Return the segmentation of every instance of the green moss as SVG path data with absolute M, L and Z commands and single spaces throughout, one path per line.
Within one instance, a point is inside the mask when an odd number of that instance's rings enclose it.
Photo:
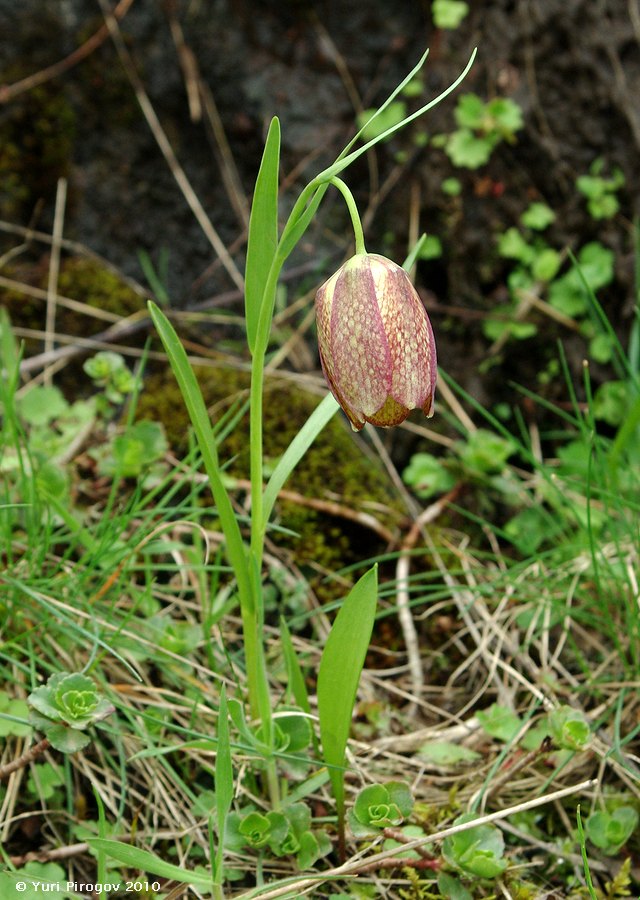
M 400 515 L 398 500 L 381 466 L 364 454 L 361 444 L 337 415 L 320 434 L 284 487 L 310 498 L 335 501 L 355 510 L 363 509 L 363 501 L 380 503 L 397 511 L 397 515 L 379 518 L 391 529 Z M 382 551 L 384 544 L 372 531 L 342 518 L 293 502 L 281 500 L 278 504 L 277 523 L 300 534 L 295 538 L 278 534 L 274 539 L 279 547 L 289 547 L 294 553 L 298 564 L 334 570 Z M 266 458 L 276 460 L 285 450 L 318 403 L 317 396 L 310 394 L 291 381 L 267 379 L 264 404 L 265 418 L 264 453 Z M 149 377 L 139 401 L 138 416 L 158 418 L 164 425 L 170 442 L 178 453 L 185 453 L 188 421 L 181 396 L 172 374 L 167 372 Z M 225 407 L 240 394 L 246 394 L 249 384 L 249 373 L 227 368 L 200 368 L 196 371 L 207 405 Z M 249 478 L 248 415 L 225 441 L 219 452 L 223 461 L 231 460 L 229 472 L 239 478 Z
M 84 257 L 69 257 L 62 260 L 58 281 L 58 294 L 93 307 L 125 317 L 143 308 L 144 300 L 123 279 L 96 260 Z M 46 305 L 44 300 L 34 298 L 25 293 L 0 287 L 0 305 L 5 307 L 14 326 L 42 331 L 45 327 Z M 87 337 L 109 327 L 110 322 L 94 319 L 60 305 L 56 312 L 56 331 L 67 335 Z M 48 261 L 45 257 L 42 263 L 35 265 L 19 264 L 3 268 L 3 275 L 13 280 L 46 291 L 48 274 Z M 25 340 L 25 355 L 30 356 L 42 352 L 42 342 L 30 338 Z M 61 386 L 69 372 L 77 390 L 77 379 L 80 371 L 73 361 L 62 375 Z M 141 344 L 146 336 L 142 333 L 138 338 L 130 338 L 128 342 Z
M 84 257 L 71 257 L 62 259 L 58 280 L 58 293 L 62 296 L 81 302 L 91 307 L 125 317 L 143 308 L 144 300 L 119 276 L 96 260 Z M 8 311 L 13 324 L 26 328 L 43 329 L 45 319 L 45 301 L 15 290 L 0 288 L 0 302 Z M 109 326 L 109 322 L 96 324 L 94 319 L 88 329 L 87 317 L 59 305 L 56 318 L 58 330 L 68 334 L 86 337 L 92 331 L 98 331 Z M 47 289 L 48 267 L 46 258 L 42 264 L 6 266 L 2 271 L 5 276 L 15 281 L 43 290 Z
M 62 295 L 82 302 L 92 307 L 125 317 L 141 309 L 144 305 L 144 299 L 138 294 L 118 275 L 95 260 L 83 257 L 75 257 L 64 260 L 58 279 L 58 292 Z M 72 327 L 77 315 L 64 310 L 62 314 Z M 82 320 L 86 332 L 86 320 Z M 70 333 L 78 333 L 76 329 Z
M 42 85 L 20 95 L 7 106 L 0 120 L 0 182 L 3 188 L 0 194 L 0 216 L 10 219 L 21 218 L 30 213 L 33 206 L 39 199 L 54 197 L 58 179 L 68 174 L 75 135 L 76 117 L 73 109 L 64 94 L 51 85 Z M 15 69 L 5 74 L 5 81 L 10 84 L 24 76 L 24 72 Z

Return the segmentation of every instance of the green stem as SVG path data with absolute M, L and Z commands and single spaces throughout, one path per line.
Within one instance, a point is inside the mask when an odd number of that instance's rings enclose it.
M 637 397 L 627 414 L 624 421 L 620 427 L 611 447 L 608 459 L 608 467 L 613 479 L 614 486 L 617 487 L 618 471 L 621 459 L 624 452 L 631 442 L 636 431 L 640 425 L 640 397 Z
M 261 571 L 264 537 L 262 525 L 263 513 L 263 397 L 265 360 L 277 284 L 283 262 L 277 251 L 267 279 L 252 361 L 250 400 L 250 469 L 251 491 L 251 551 L 259 571 Z
M 263 407 L 264 367 L 277 284 L 284 259 L 276 252 L 266 283 L 252 360 L 250 399 L 250 448 L 251 518 L 250 557 L 248 561 L 253 570 L 250 577 L 252 600 L 252 615 L 242 616 L 248 679 L 252 717 L 260 719 L 265 743 L 272 747 L 273 731 L 271 700 L 262 636 L 264 624 L 264 609 L 261 578 L 264 543 L 263 512 L 264 477 L 263 472 Z M 267 779 L 272 803 L 277 806 L 277 781 L 273 779 L 267 767 Z
M 319 184 L 314 180 L 307 185 L 296 202 L 284 228 L 265 283 L 252 357 L 250 399 L 250 438 L 251 532 L 248 564 L 250 568 L 249 581 L 250 603 L 241 603 L 251 715 L 262 723 L 264 743 L 273 748 L 274 733 L 270 694 L 263 642 L 264 611 L 261 577 L 266 525 L 264 521 L 263 416 L 264 369 L 278 281 L 283 264 L 305 231 L 327 187 Z M 280 794 L 275 759 L 270 757 L 266 762 L 266 783 L 273 808 L 280 806 Z
M 282 233 L 265 285 L 258 324 L 252 361 L 250 399 L 250 469 L 251 491 L 251 551 L 259 572 L 261 573 L 265 527 L 263 520 L 263 398 L 265 358 L 268 346 L 277 286 L 282 266 L 304 232 L 308 223 L 303 221 L 308 216 L 310 201 L 314 192 L 321 197 L 327 187 L 316 184 L 315 180 L 307 185 L 296 202 Z
M 264 367 L 277 284 L 284 259 L 276 252 L 266 283 L 252 360 L 250 396 L 250 462 L 251 504 L 251 537 L 249 562 L 253 569 L 250 579 L 252 588 L 253 614 L 246 622 L 243 614 L 243 627 L 250 699 L 254 698 L 255 704 L 251 708 L 252 716 L 261 720 L 264 742 L 272 749 L 274 745 L 274 733 L 268 676 L 263 642 L 264 612 L 261 576 L 264 544 L 263 509 L 264 502 L 263 445 L 263 409 Z M 272 809 L 280 809 L 280 794 L 275 759 L 270 756 L 266 761 L 266 783 Z
M 381 133 L 350 153 L 344 152 L 352 146 L 356 138 L 362 134 L 362 129 L 334 163 L 316 176 L 316 183 L 328 181 L 335 175 L 347 168 L 360 156 L 368 151 L 376 144 L 387 139 L 393 134 L 406 126 L 442 101 L 463 81 L 473 64 L 478 48 L 474 48 L 470 58 L 462 73 L 443 92 L 410 115 Z M 426 58 L 426 52 L 417 65 L 394 91 L 368 123 L 372 122 L 389 104 L 408 83 L 421 68 Z
M 356 255 L 366 254 L 363 229 L 356 203 L 352 193 L 344 181 L 334 176 L 329 180 L 342 194 L 345 200 L 351 217 L 355 241 L 355 251 Z
M 281 806 L 281 801 L 280 786 L 277 773 L 276 761 L 274 757 L 267 759 L 266 770 L 266 778 L 268 791 L 273 810 L 279 810 Z

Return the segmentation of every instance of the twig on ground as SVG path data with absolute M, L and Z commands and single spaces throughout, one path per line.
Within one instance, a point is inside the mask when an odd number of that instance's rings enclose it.
M 99 308 L 93 307 L 85 303 L 57 294 L 57 305 L 83 315 L 112 323 L 122 321 L 122 316 Z M 41 300 L 47 300 L 47 291 L 43 289 L 0 275 L 0 287 Z
M 502 786 L 512 781 L 515 774 L 534 762 L 554 749 L 551 738 L 545 737 L 541 742 L 539 746 L 519 756 L 517 751 L 504 761 L 501 774 L 494 780 L 489 782 L 487 786 L 483 791 L 482 796 L 483 804 L 485 804 L 489 796 L 496 794 Z
M 17 866 L 22 866 L 29 862 L 49 862 L 66 859 L 85 853 L 89 850 L 89 845 L 85 842 L 81 842 L 72 845 L 68 845 L 48 850 L 32 851 L 19 855 L 10 856 L 9 859 L 12 865 Z
M 66 72 L 85 59 L 101 45 L 109 37 L 109 31 L 105 23 L 86 41 L 65 58 L 19 81 L 9 85 L 0 85 L 0 103 L 7 103 L 20 94 L 30 90 Z M 134 0 L 121 0 L 111 14 L 115 20 L 120 20 L 125 16 Z
M 456 497 L 460 490 L 460 484 L 443 497 L 423 510 L 413 524 L 403 542 L 396 566 L 396 602 L 398 610 L 398 616 L 405 644 L 411 681 L 411 691 L 416 698 L 420 696 L 424 685 L 424 677 L 418 637 L 410 606 L 409 591 L 409 576 L 411 552 L 416 545 L 424 527 L 438 518 L 450 502 Z M 416 704 L 414 700 L 409 706 L 409 710 L 415 710 Z
M 427 857 L 422 857 L 419 859 L 414 859 L 403 857 L 394 858 L 390 857 L 380 862 L 374 861 L 370 863 L 364 863 L 359 867 L 358 874 L 363 874 L 383 869 L 400 868 L 409 868 L 419 870 L 427 869 L 436 871 L 440 869 L 442 865 L 441 860 Z
M 50 744 L 48 738 L 44 738 L 32 746 L 26 751 L 18 757 L 10 762 L 0 766 L 0 782 L 6 779 L 14 772 L 25 767 L 44 753 L 49 748 Z
M 235 285 L 242 291 L 244 283 L 242 276 L 226 247 L 205 211 L 200 200 L 178 160 L 167 136 L 160 122 L 137 72 L 131 56 L 122 38 L 118 23 L 106 5 L 106 0 L 99 0 L 110 33 L 125 71 L 130 81 L 143 114 L 176 182 L 204 233 Z
M 57 289 L 60 266 L 61 247 L 67 191 L 67 183 L 65 178 L 59 178 L 57 187 L 51 249 L 49 260 L 49 267 L 47 288 L 44 353 L 50 353 L 54 350 L 56 312 L 57 308 Z M 51 382 L 51 372 L 44 372 L 44 381 L 48 386 Z
M 550 803 L 556 802 L 569 796 L 589 790 L 597 785 L 597 779 L 590 779 L 546 795 L 479 817 L 473 820 L 446 828 L 438 832 L 413 840 L 406 844 L 405 850 L 414 849 L 438 842 L 451 835 L 460 833 L 480 825 L 505 819 L 512 815 Z M 389 850 L 379 852 L 373 856 L 349 862 L 312 877 L 302 879 L 295 884 L 291 879 L 287 885 L 271 889 L 267 886 L 263 891 L 253 889 L 238 896 L 235 900 L 274 900 L 291 893 L 293 889 L 298 891 L 310 889 L 329 879 L 357 877 L 363 870 L 363 866 L 372 866 L 381 867 L 381 863 L 394 857 L 398 850 L 394 848 Z
M 229 198 L 243 230 L 247 230 L 249 222 L 249 205 L 242 186 L 242 182 L 226 136 L 223 123 L 218 111 L 212 91 L 201 76 L 197 59 L 193 51 L 186 43 L 181 25 L 173 10 L 169 13 L 169 24 L 181 67 L 187 95 L 191 120 L 199 123 L 205 113 L 212 130 L 215 142 L 214 148 L 220 168 L 221 177 Z
M 412 839 L 399 829 L 391 827 L 383 828 L 383 833 L 385 837 L 396 841 L 405 844 L 409 843 Z M 422 859 L 436 862 L 431 854 L 422 847 L 417 847 L 416 851 Z
M 397 537 L 385 526 L 372 515 L 361 510 L 357 510 L 338 502 L 317 498 L 307 497 L 297 492 L 283 489 L 278 492 L 278 499 L 292 502 L 296 504 L 317 510 L 326 514 L 351 521 L 374 532 L 391 546 L 397 545 Z M 235 487 L 248 490 L 251 483 L 245 479 L 234 479 Z
M 558 850 L 558 846 L 538 839 L 535 837 L 503 820 L 498 826 L 503 830 L 515 836 L 521 841 L 523 845 L 527 844 L 543 851 L 548 854 L 551 859 L 557 858 Z M 582 857 L 578 854 L 568 852 L 563 847 L 562 857 L 575 865 L 582 865 Z M 591 859 L 590 863 L 592 870 L 604 873 L 609 873 L 609 867 L 605 864 L 595 859 Z
M 70 337 L 62 335 L 55 335 L 59 343 L 66 339 L 72 342 L 68 345 L 51 350 L 23 360 L 20 365 L 20 374 L 25 375 L 43 368 L 54 362 L 73 358 L 90 350 L 105 349 L 121 349 L 134 355 L 134 351 L 130 348 L 118 348 L 112 347 L 115 341 L 131 335 L 147 327 L 150 320 L 146 309 L 119 321 L 107 329 L 96 334 L 90 338 L 83 338 L 76 336 Z M 39 330 L 15 327 L 13 332 L 20 337 L 32 337 L 41 340 L 47 333 Z M 137 355 L 141 355 L 141 350 Z

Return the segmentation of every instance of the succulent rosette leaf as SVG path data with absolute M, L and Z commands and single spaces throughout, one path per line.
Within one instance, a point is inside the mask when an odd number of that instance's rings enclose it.
M 319 352 L 324 375 L 333 394 L 348 417 L 354 430 L 360 430 L 366 422 L 379 426 L 393 426 L 403 421 L 412 409 L 419 408 L 428 416 L 433 414 L 436 379 L 436 349 L 431 325 L 424 307 L 406 272 L 394 262 L 378 254 L 356 254 L 319 288 L 316 297 L 316 308 Z
M 414 803 L 409 786 L 403 782 L 393 782 L 382 784 L 372 784 L 362 789 L 357 795 L 354 806 L 349 812 L 349 824 L 355 837 L 364 837 L 375 833 L 383 828 L 400 826 L 411 814 Z
M 45 685 L 34 690 L 28 697 L 28 703 L 32 710 L 30 716 L 32 724 L 44 733 L 53 747 L 64 752 L 75 752 L 85 746 L 91 738 L 86 734 L 79 734 L 90 725 L 99 722 L 115 710 L 112 704 L 99 692 L 91 678 L 78 673 L 70 674 L 60 673 L 50 677 Z

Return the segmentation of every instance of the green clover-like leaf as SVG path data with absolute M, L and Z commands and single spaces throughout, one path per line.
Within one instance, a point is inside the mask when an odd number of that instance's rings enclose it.
M 282 714 L 278 714 L 276 721 L 279 732 L 282 736 L 283 741 L 287 742 L 277 749 L 285 750 L 294 753 L 298 753 L 308 747 L 312 739 L 312 731 L 309 719 L 298 710 L 291 710 L 291 712 L 287 711 L 286 715 Z
M 520 220 L 525 227 L 535 230 L 541 231 L 547 228 L 556 218 L 554 211 L 546 204 L 542 202 L 532 202 L 529 206 L 523 213 Z
M 104 381 L 118 372 L 125 369 L 125 360 L 121 354 L 111 351 L 100 351 L 92 357 L 84 362 L 83 367 L 86 374 L 96 382 Z
M 433 0 L 432 5 L 432 13 L 435 26 L 442 29 L 456 29 L 469 12 L 469 4 L 460 0 Z
M 510 259 L 515 259 L 527 265 L 531 263 L 535 257 L 535 249 L 525 239 L 519 230 L 514 227 L 510 227 L 498 237 L 498 252 L 502 257 Z
M 301 845 L 300 840 L 292 829 L 288 831 L 288 832 L 284 840 L 279 843 L 275 852 L 279 855 L 295 855 L 300 849 Z
M 454 477 L 434 455 L 426 453 L 416 453 L 411 458 L 408 466 L 403 470 L 402 477 L 404 482 L 412 488 L 418 496 L 424 499 L 452 488 L 455 483 Z
M 637 810 L 630 806 L 621 806 L 611 812 L 598 811 L 591 814 L 586 823 L 586 832 L 590 841 L 607 855 L 616 855 L 622 847 L 629 839 L 638 826 L 640 817 Z
M 5 691 L 0 691 L 0 739 L 9 735 L 21 737 L 27 736 L 31 730 L 30 724 L 23 722 L 13 720 L 13 717 L 24 720 L 29 714 L 27 705 L 24 700 L 17 698 L 11 698 Z
M 27 781 L 27 789 L 29 793 L 37 797 L 47 800 L 51 799 L 56 793 L 57 789 L 64 785 L 65 781 L 63 770 L 48 763 L 32 766 L 30 774 Z
M 593 414 L 595 418 L 604 421 L 613 426 L 619 426 L 624 420 L 629 408 L 631 391 L 630 386 L 626 381 L 616 380 L 611 380 L 600 385 L 596 391 L 593 402 Z M 597 338 L 603 338 L 611 351 L 611 344 L 608 335 L 598 335 L 591 343 L 592 347 Z
M 65 718 L 70 721 L 84 720 L 86 718 L 90 718 L 97 705 L 98 701 L 94 691 L 78 691 L 70 690 L 60 696 L 59 701 L 61 710 L 66 714 Z
M 268 813 L 267 818 L 279 816 L 279 826 L 276 830 L 273 826 L 268 843 L 275 856 L 295 856 L 298 867 L 302 870 L 310 867 L 320 858 L 327 855 L 333 849 L 329 836 L 322 832 L 311 831 L 311 813 L 307 805 L 303 803 L 296 803 L 282 809 L 282 813 Z
M 550 712 L 548 719 L 550 732 L 555 744 L 562 749 L 577 751 L 584 750 L 588 745 L 591 739 L 591 731 L 590 726 L 583 713 L 569 706 L 562 706 Z
M 18 403 L 19 412 L 24 420 L 31 426 L 38 426 L 45 425 L 66 413 L 70 407 L 59 388 L 52 386 L 40 386 L 36 385 L 21 397 Z
M 476 826 L 447 837 L 443 843 L 442 852 L 446 861 L 455 868 L 462 872 L 482 878 L 495 878 L 505 870 L 508 862 L 503 858 L 504 848 L 504 839 L 502 833 L 496 826 L 489 824 Z M 460 824 L 472 821 L 476 816 L 472 813 L 461 815 L 453 824 Z
M 522 128 L 524 124 L 522 110 L 520 106 L 514 101 L 509 98 L 495 98 L 488 103 L 486 108 L 488 116 L 493 120 L 494 125 L 500 132 L 501 136 L 508 139 L 512 137 L 514 133 Z
M 486 429 L 477 429 L 463 442 L 457 442 L 462 462 L 465 467 L 473 472 L 484 474 L 498 472 L 503 468 L 508 458 L 514 453 L 516 448 L 512 442 Z
M 309 869 L 320 856 L 320 847 L 316 835 L 310 831 L 306 831 L 300 836 L 298 849 L 296 852 L 296 859 L 299 869 Z
M 485 118 L 485 102 L 476 94 L 471 92 L 462 95 L 459 98 L 454 111 L 454 115 L 457 123 L 461 128 L 472 129 L 481 129 Z
M 83 749 L 89 744 L 91 739 L 90 735 L 83 731 L 72 728 L 64 724 L 51 724 L 43 730 L 52 747 L 60 752 L 67 753 L 74 753 Z
M 285 808 L 281 813 L 286 825 L 284 833 L 274 834 L 270 843 L 271 850 L 278 856 L 297 854 L 301 848 L 301 841 L 303 834 L 311 829 L 311 814 L 309 808 L 303 803 L 297 803 Z
M 266 845 L 269 840 L 271 832 L 271 821 L 267 816 L 256 812 L 252 812 L 245 816 L 239 824 L 238 829 L 239 833 L 244 837 L 247 844 L 252 847 L 258 849 Z
M 395 827 L 401 824 L 410 815 L 413 808 L 413 799 L 409 786 L 402 782 L 389 782 L 385 784 L 373 784 L 361 790 L 358 794 L 353 808 L 350 812 L 349 820 L 352 830 L 356 836 L 361 837 L 386 827 Z
M 406 116 L 407 108 L 403 100 L 390 103 L 381 115 L 374 116 L 377 110 L 373 109 L 368 109 L 361 112 L 357 118 L 357 126 L 362 129 L 362 140 L 366 142 L 371 140 L 377 137 L 403 120 Z
M 460 128 L 451 134 L 446 145 L 446 152 L 455 166 L 473 169 L 478 168 L 486 163 L 489 159 L 496 142 L 496 138 L 489 135 L 477 136 L 468 128 Z

